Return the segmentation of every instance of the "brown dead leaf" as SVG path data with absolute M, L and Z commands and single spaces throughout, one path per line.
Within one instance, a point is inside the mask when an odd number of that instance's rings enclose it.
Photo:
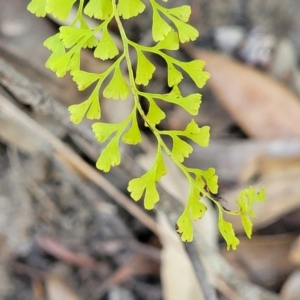
M 288 253 L 291 246 L 294 241 L 296 236 L 292 234 L 283 234 L 285 235 L 263 236 L 256 236 L 252 237 L 251 241 L 246 238 L 240 238 L 241 242 L 236 251 L 232 251 L 222 250 L 223 255 L 242 277 L 247 278 L 254 283 L 270 288 L 278 287 L 284 277 L 289 274 L 293 268 L 292 264 L 288 261 Z
M 217 171 L 217 173 L 221 182 L 236 182 L 239 176 L 243 180 L 252 176 L 252 175 L 257 169 L 261 167 L 261 161 L 257 166 L 257 158 L 262 157 L 277 156 L 275 157 L 294 156 L 300 153 L 300 140 L 295 138 L 290 139 L 277 139 L 271 140 L 253 139 L 241 140 L 225 139 L 211 140 L 209 147 L 205 148 L 200 147 L 196 147 L 191 155 L 187 160 L 187 165 L 191 167 L 196 166 L 201 166 L 201 168 L 206 169 L 213 166 Z
M 265 202 L 261 202 L 254 205 L 254 209 L 256 214 L 256 218 L 252 219 L 255 230 L 266 226 L 277 220 L 281 217 L 299 208 L 300 206 L 300 187 L 299 183 L 300 173 L 300 163 L 299 156 L 293 156 L 295 157 L 279 158 L 275 158 L 261 157 L 259 161 L 259 167 L 257 171 L 261 176 L 259 180 L 253 185 L 258 191 L 259 187 L 264 187 L 267 192 L 267 198 Z M 236 188 L 222 195 L 225 200 L 226 198 L 226 207 L 230 209 L 236 209 L 235 200 L 244 186 L 237 186 Z M 229 215 L 225 218 L 233 223 L 235 230 L 239 233 L 243 232 L 243 228 L 239 217 Z
M 182 244 L 178 235 L 168 222 L 166 217 L 163 212 L 158 212 L 158 222 L 160 230 L 160 240 L 163 247 L 161 257 L 162 262 L 161 271 L 161 277 L 163 288 L 163 295 L 165 300 L 181 300 L 185 299 L 192 300 L 202 300 L 204 297 L 197 281 L 192 264 Z
M 198 59 L 203 59 L 206 63 L 206 70 L 212 75 L 208 83 L 221 103 L 231 115 L 238 124 L 249 136 L 261 138 L 284 137 L 300 137 L 300 101 L 298 97 L 278 82 L 258 71 L 248 66 L 242 64 L 228 57 L 218 54 L 210 52 L 197 50 L 191 50 L 192 56 Z
M 19 127 L 11 120 L 2 116 L 0 116 L 0 127 L 6 129 L 0 131 L 0 138 L 1 142 L 6 144 L 12 147 L 15 147 L 24 153 L 29 154 L 37 153 L 39 148 L 37 144 L 38 144 L 38 141 L 31 136 L 26 131 Z
M 262 186 L 267 190 L 267 200 L 254 205 L 254 209 L 256 213 L 256 218 L 252 219 L 255 230 L 262 228 L 274 222 L 284 215 L 300 207 L 300 187 L 299 182 L 300 170 L 294 171 L 287 172 L 276 178 L 264 179 L 261 180 L 253 186 L 257 191 Z M 234 201 L 243 187 L 239 186 L 237 188 L 224 194 L 223 197 L 227 200 L 226 205 L 230 209 L 236 208 Z M 232 223 L 237 233 L 243 232 L 243 228 L 239 218 L 235 216 L 225 216 Z
M 259 175 L 265 178 L 272 178 L 280 177 L 288 171 L 292 171 L 299 172 L 300 168 L 300 156 L 296 155 L 280 157 L 266 156 L 262 155 L 254 156 L 247 162 L 239 176 L 240 182 L 249 182 L 253 178 Z
M 48 298 L 50 300 L 81 300 L 71 288 L 69 287 L 58 278 L 53 276 L 47 276 L 45 279 L 45 284 L 47 292 Z
M 254 229 L 258 229 L 268 225 L 283 216 L 299 208 L 300 206 L 300 180 L 300 155 L 295 155 L 293 156 L 281 157 L 261 156 L 251 160 L 244 170 L 244 174 L 241 175 L 242 179 L 251 177 L 260 176 L 259 180 L 253 185 L 257 190 L 260 187 L 264 187 L 267 192 L 267 201 L 255 204 L 254 209 L 257 217 L 253 219 Z M 242 189 L 242 186 L 239 186 L 234 189 L 221 195 L 226 199 L 226 207 L 229 209 L 236 209 L 236 205 L 235 200 Z M 243 232 L 243 228 L 239 218 L 235 216 L 227 216 L 226 218 L 232 223 L 237 232 Z

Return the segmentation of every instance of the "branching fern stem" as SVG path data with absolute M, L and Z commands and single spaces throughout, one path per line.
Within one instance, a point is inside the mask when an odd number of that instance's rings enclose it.
M 207 72 L 203 71 L 204 62 L 200 60 L 180 61 L 165 53 L 165 50 L 174 51 L 179 49 L 179 44 L 195 40 L 198 36 L 198 31 L 187 23 L 192 9 L 187 5 L 171 8 L 164 7 L 153 0 L 149 0 L 152 10 L 152 34 L 155 46 L 144 46 L 130 40 L 127 36 L 122 20 L 135 17 L 143 12 L 146 7 L 142 0 L 71 0 L 31 0 L 27 9 L 37 16 L 44 16 L 48 13 L 61 20 L 66 20 L 73 5 L 78 1 L 77 14 L 70 26 L 60 26 L 60 32 L 47 39 L 44 44 L 52 53 L 45 65 L 61 77 L 70 72 L 80 91 L 94 85 L 93 91 L 84 102 L 69 107 L 72 122 L 78 124 L 85 117 L 91 120 L 101 120 L 101 106 L 99 100 L 102 96 L 109 99 L 126 99 L 131 92 L 135 100 L 131 112 L 124 120 L 116 124 L 97 121 L 92 126 L 96 139 L 101 143 L 108 142 L 96 163 L 98 169 L 108 173 L 111 167 L 121 164 L 121 155 L 119 149 L 119 142 L 135 145 L 142 141 L 137 118 L 138 113 L 157 140 L 157 153 L 152 167 L 140 177 L 132 179 L 129 183 L 128 188 L 132 198 L 137 201 L 144 197 L 144 207 L 151 210 L 160 197 L 155 184 L 167 173 L 163 155 L 163 150 L 185 175 L 190 187 L 187 204 L 177 223 L 178 230 L 183 241 L 191 241 L 193 237 L 193 220 L 201 219 L 207 210 L 201 199 L 206 197 L 215 203 L 219 211 L 218 223 L 220 232 L 226 241 L 227 247 L 235 249 L 239 242 L 230 223 L 223 220 L 223 212 L 240 216 L 247 236 L 251 238 L 252 230 L 251 217 L 255 216 L 252 206 L 255 202 L 263 201 L 265 196 L 263 188 L 257 193 L 252 186 L 242 191 L 236 202 L 238 210 L 227 210 L 212 196 L 218 192 L 218 178 L 213 167 L 206 170 L 186 167 L 183 162 L 194 149 L 185 139 L 190 140 L 202 147 L 209 146 L 209 126 L 199 127 L 192 118 L 184 130 L 160 130 L 156 127 L 167 115 L 157 104 L 158 100 L 180 106 L 192 115 L 197 115 L 201 104 L 201 95 L 196 93 L 185 96 L 181 94 L 179 85 L 183 78 L 182 70 L 191 78 L 198 88 L 202 88 L 209 76 Z M 163 57 L 167 66 L 167 82 L 172 91 L 166 94 L 143 92 L 138 86 L 142 85 L 147 86 L 155 71 L 155 66 L 147 56 L 149 54 Z M 112 64 L 103 73 L 95 73 L 80 69 L 80 55 L 83 48 L 93 49 L 95 59 L 112 60 Z M 113 19 L 116 21 L 123 47 L 121 55 L 107 27 Z M 94 28 L 88 28 L 84 15 L 98 19 L 100 24 Z M 128 72 L 129 85 L 119 66 L 125 60 Z M 129 50 L 131 46 L 137 53 L 137 66 L 133 65 Z M 149 102 L 149 108 L 146 113 L 140 103 L 141 96 Z M 170 148 L 164 141 L 164 136 L 169 136 L 173 142 Z M 99 31 L 103 34 L 98 40 L 95 35 Z
M 119 16 L 115 13 L 115 18 L 118 26 L 121 38 L 123 44 L 124 54 L 126 60 L 131 88 L 134 97 L 135 105 L 144 121 L 155 136 L 157 140 L 158 144 L 158 148 L 162 147 L 166 153 L 181 170 L 187 178 L 191 187 L 193 185 L 199 188 L 200 193 L 215 202 L 216 202 L 210 194 L 203 188 L 197 185 L 191 176 L 189 171 L 187 167 L 186 167 L 175 158 L 170 149 L 165 143 L 162 138 L 162 134 L 168 135 L 171 133 L 168 131 L 161 131 L 151 124 L 148 119 L 145 113 L 140 104 L 140 100 L 139 95 L 141 96 L 144 94 L 138 90 L 136 86 L 133 71 L 133 67 L 131 61 L 128 44 L 135 48 L 139 48 L 142 50 L 154 53 L 159 53 L 164 59 L 166 56 L 163 52 L 159 51 L 152 51 L 151 47 L 142 46 L 129 40 L 126 35 L 122 22 Z M 116 1 L 114 1 L 113 10 L 116 11 Z M 171 61 L 176 63 L 176 60 L 168 56 Z M 186 209 L 187 212 L 189 209 L 190 205 L 188 202 Z M 179 132 L 173 130 L 173 134 L 178 134 Z M 152 6 L 157 3 L 151 1 Z M 156 7 L 160 7 L 158 4 Z M 220 207 L 220 205 L 217 206 Z
M 162 134 L 169 134 L 169 132 L 164 131 L 160 131 L 154 126 L 149 121 L 142 107 L 141 107 L 139 95 L 143 95 L 143 93 L 138 90 L 136 86 L 133 71 L 133 67 L 131 61 L 128 44 L 136 48 L 140 48 L 141 50 L 145 50 L 154 53 L 158 52 L 152 51 L 150 47 L 141 46 L 129 40 L 126 35 L 122 22 L 119 16 L 115 14 L 115 17 L 120 33 L 124 49 L 124 57 L 125 55 L 128 70 L 129 78 L 130 83 L 136 106 L 140 114 L 147 126 L 152 131 L 156 138 L 158 143 L 158 147 L 162 147 L 165 151 L 177 165 L 182 171 L 186 175 L 191 185 L 193 182 L 193 180 L 186 169 L 184 165 L 177 161 L 177 159 L 173 156 L 171 151 L 165 143 L 162 138 Z M 210 196 L 204 189 L 200 188 L 200 191 L 207 196 L 210 197 Z M 116 1 L 114 1 L 114 11 L 116 11 Z M 151 1 L 151 5 L 156 4 L 155 2 Z M 164 54 L 159 51 L 159 52 L 163 58 Z
M 76 21 L 81 19 L 82 17 L 84 4 L 84 0 L 80 0 L 78 7 L 77 13 L 75 18 L 71 24 L 71 26 L 74 26 L 76 23 Z
M 126 61 L 129 78 L 131 89 L 134 99 L 134 107 L 131 114 L 136 113 L 136 110 L 138 110 L 140 114 L 144 119 L 145 116 L 143 110 L 140 104 L 139 97 L 138 89 L 137 89 L 134 78 L 132 62 L 131 61 L 129 49 L 129 39 L 128 39 L 124 28 L 121 20 L 119 16 L 116 12 L 117 9 L 116 4 L 116 0 L 113 0 L 113 10 L 116 22 L 117 23 L 121 38 L 123 46 L 123 50 L 124 50 L 123 54 Z

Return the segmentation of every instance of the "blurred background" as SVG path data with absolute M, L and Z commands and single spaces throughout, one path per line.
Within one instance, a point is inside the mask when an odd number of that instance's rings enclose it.
M 127 183 L 133 176 L 139 176 L 152 161 L 155 142 L 149 131 L 145 130 L 142 144 L 137 147 L 122 147 L 123 163 L 108 174 L 96 172 L 94 166 L 102 147 L 94 141 L 88 120 L 76 128 L 70 123 L 66 106 L 84 101 L 91 91 L 78 92 L 69 75 L 59 79 L 44 66 L 50 52 L 42 44 L 46 38 L 56 33 L 60 25 L 50 17 L 38 19 L 26 10 L 29 1 L 20 0 L 0 1 L 0 299 L 9 300 L 94 300 L 101 299 L 114 300 L 205 299 L 192 268 L 194 262 L 187 256 L 175 230 L 175 222 L 187 198 L 188 190 L 186 179 L 168 162 L 169 175 L 161 182 L 161 203 L 154 212 L 144 212 L 142 203 L 134 203 L 138 209 L 132 208 L 133 201 L 128 201 Z M 200 126 L 211 126 L 211 145 L 206 148 L 194 147 L 194 151 L 185 163 L 204 169 L 214 167 L 219 177 L 219 195 L 225 208 L 234 210 L 236 197 L 242 189 L 251 185 L 257 188 L 264 186 L 267 192 L 267 201 L 256 206 L 252 240 L 245 237 L 239 218 L 225 216 L 233 224 L 240 241 L 239 249 L 228 251 L 218 232 L 216 210 L 209 202 L 206 216 L 195 224 L 198 251 L 210 281 L 216 291 L 218 299 L 273 299 L 298 300 L 300 292 L 300 110 L 300 4 L 298 0 L 229 0 L 177 0 L 160 4 L 170 6 L 189 4 L 192 8 L 190 23 L 200 31 L 199 39 L 173 54 L 181 60 L 203 59 L 211 77 L 201 92 L 202 102 L 199 114 L 194 119 Z M 146 45 L 152 45 L 151 31 L 152 13 L 151 8 L 141 16 L 125 22 L 129 38 Z M 111 122 L 124 119 L 130 110 L 131 99 L 124 101 L 108 101 L 100 98 L 104 121 Z M 184 129 L 191 117 L 179 107 L 159 103 L 168 116 L 160 125 L 160 129 Z M 144 90 L 158 93 L 168 93 L 166 67 L 157 57 L 153 57 L 157 67 L 153 80 Z M 83 69 L 100 72 L 108 67 L 109 62 L 95 61 L 91 51 L 84 50 L 81 61 Z M 186 77 L 180 86 L 184 95 L 200 91 Z M 110 27 L 118 42 L 117 26 L 113 22 Z

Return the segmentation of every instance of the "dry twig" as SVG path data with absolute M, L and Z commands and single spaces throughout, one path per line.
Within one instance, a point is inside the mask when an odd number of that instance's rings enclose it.
M 53 154 L 61 163 L 74 170 L 79 174 L 93 182 L 100 187 L 110 196 L 148 228 L 157 234 L 158 230 L 155 221 L 133 202 L 116 188 L 98 172 L 88 164 L 69 147 L 52 134 L 29 117 L 3 95 L 0 95 L 0 111 L 16 121 L 21 126 L 26 128 L 37 138 L 44 142 L 45 150 L 48 154 Z

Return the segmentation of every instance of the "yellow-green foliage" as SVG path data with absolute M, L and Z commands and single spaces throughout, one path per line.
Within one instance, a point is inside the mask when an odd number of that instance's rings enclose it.
M 182 95 L 178 84 L 182 81 L 184 74 L 188 75 L 198 88 L 202 88 L 210 75 L 203 70 L 204 62 L 200 60 L 185 62 L 180 61 L 167 54 L 165 50 L 178 50 L 180 43 L 194 41 L 198 36 L 198 31 L 187 23 L 192 9 L 187 5 L 171 8 L 167 8 L 159 4 L 154 0 L 148 0 L 152 9 L 152 35 L 155 43 L 151 47 L 138 44 L 129 39 L 123 26 L 123 20 L 135 17 L 143 12 L 146 7 L 142 0 L 89 0 L 85 6 L 83 0 L 32 0 L 28 6 L 28 10 L 39 17 L 49 14 L 60 20 L 66 20 L 72 7 L 77 3 L 77 15 L 69 26 L 61 26 L 58 33 L 48 38 L 44 44 L 52 53 L 45 65 L 59 77 L 63 77 L 69 71 L 80 92 L 94 84 L 94 90 L 84 102 L 69 107 L 71 121 L 77 125 L 85 117 L 91 120 L 99 120 L 101 116 L 101 108 L 99 98 L 103 96 L 110 99 L 126 99 L 130 93 L 134 98 L 134 104 L 128 117 L 120 123 L 116 124 L 97 122 L 91 126 L 99 143 L 109 141 L 96 162 L 97 168 L 105 172 L 109 171 L 111 167 L 122 163 L 118 143 L 135 144 L 141 143 L 141 134 L 136 115 L 141 115 L 145 125 L 150 128 L 157 141 L 157 154 L 152 166 L 144 175 L 129 182 L 128 191 L 136 202 L 144 196 L 145 209 L 152 209 L 159 198 L 156 184 L 167 172 L 163 156 L 164 151 L 186 176 L 191 186 L 186 206 L 177 223 L 178 229 L 183 241 L 191 241 L 193 237 L 192 221 L 202 218 L 207 208 L 200 199 L 206 196 L 215 203 L 219 211 L 219 228 L 229 248 L 235 249 L 239 242 L 230 223 L 223 219 L 223 212 L 240 215 L 246 234 L 250 239 L 252 231 L 252 223 L 248 215 L 254 216 L 254 212 L 251 208 L 254 202 L 264 200 L 264 192 L 262 188 L 257 194 L 252 187 L 242 191 L 237 201 L 238 209 L 234 211 L 224 210 L 222 206 L 212 195 L 218 192 L 218 178 L 213 167 L 205 171 L 199 169 L 186 167 L 183 162 L 193 150 L 192 146 L 182 138 L 188 139 L 203 147 L 208 147 L 210 134 L 208 126 L 199 127 L 192 118 L 184 130 L 160 130 L 156 127 L 167 115 L 157 104 L 157 100 L 169 102 L 180 106 L 192 115 L 197 115 L 201 104 L 201 94 Z M 147 86 L 156 68 L 149 58 L 149 54 L 159 55 L 167 64 L 167 82 L 172 91 L 163 95 L 141 91 L 141 85 Z M 81 48 L 91 48 L 96 59 L 111 60 L 111 65 L 103 73 L 91 73 L 80 69 Z M 112 21 L 117 23 L 122 43 L 122 50 L 118 49 L 108 29 L 108 24 Z M 100 25 L 91 29 L 85 21 L 84 15 L 98 20 Z M 134 71 L 129 51 L 130 48 L 135 50 L 137 57 L 137 63 Z M 129 82 L 126 81 L 120 67 L 122 61 L 126 61 Z M 140 102 L 141 96 L 149 102 L 149 109 L 145 113 Z M 164 142 L 163 136 L 170 136 L 174 143 L 170 149 Z M 101 31 L 101 38 L 97 39 L 95 34 Z

